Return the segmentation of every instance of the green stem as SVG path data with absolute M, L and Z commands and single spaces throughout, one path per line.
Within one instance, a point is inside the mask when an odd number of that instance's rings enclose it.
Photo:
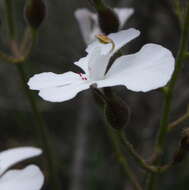
M 156 174 L 150 174 L 152 173 L 148 174 L 147 180 L 146 183 L 146 190 L 151 190 L 155 188 L 154 185 L 155 187 L 154 183 L 155 185 L 155 180 Z
M 15 0 L 5 0 L 5 2 L 6 16 L 7 20 L 9 33 L 9 36 L 11 36 L 11 39 L 14 40 L 15 40 L 16 34 L 14 24 L 15 26 L 14 21 L 12 18 L 14 17 L 13 14 L 13 3 L 11 3 Z
M 188 41 L 189 37 L 189 3 L 188 3 L 185 17 L 184 22 L 184 26 L 182 31 L 180 44 L 179 49 L 176 60 L 175 69 L 171 80 L 168 86 L 168 89 L 166 95 L 165 93 L 164 107 L 162 119 L 160 124 L 160 128 L 159 133 L 157 137 L 157 140 L 155 150 L 158 154 L 159 155 L 156 161 L 158 164 L 162 161 L 161 160 L 159 156 L 163 153 L 165 145 L 165 138 L 168 131 L 168 127 L 169 117 L 171 109 L 171 106 L 174 88 L 176 83 L 177 79 L 182 67 L 182 63 L 185 59 L 185 53 L 187 50 Z M 152 190 L 154 189 L 155 179 L 154 182 L 149 186 L 152 186 L 147 189 Z M 156 177 L 151 177 L 152 180 L 154 178 Z M 151 180 L 150 180 L 149 184 L 151 184 Z
M 149 164 L 148 163 L 148 162 L 143 159 L 136 151 L 133 146 L 128 140 L 124 132 L 125 131 L 120 130 L 119 132 L 118 130 L 118 134 L 119 138 L 120 138 L 127 149 L 127 151 L 132 157 L 139 165 L 142 168 L 148 172 L 155 173 L 161 173 L 167 171 L 171 166 L 172 168 L 172 162 L 168 164 L 156 167 L 156 166 Z
M 39 143 L 43 150 L 45 159 L 46 159 L 48 172 L 49 172 L 51 189 L 55 190 L 59 190 L 60 189 L 57 177 L 57 172 L 55 168 L 54 159 L 53 161 L 52 154 L 50 144 L 49 136 L 46 129 L 44 121 L 39 111 L 36 103 L 35 100 L 27 86 L 27 77 L 23 68 L 23 64 L 25 60 L 24 58 L 20 63 L 21 64 L 16 64 L 16 67 L 19 74 L 24 91 L 27 97 L 34 115 L 35 119 L 36 125 L 34 125 L 36 132 L 38 136 Z M 16 36 L 15 32 L 15 28 L 13 16 L 13 6 L 12 4 L 13 0 L 5 0 L 6 13 L 9 30 L 9 33 L 11 41 L 10 43 L 14 42 L 17 48 L 13 50 L 13 54 L 16 58 L 21 55 L 15 55 L 15 54 L 19 53 L 17 45 L 15 42 L 15 38 Z M 35 37 L 35 33 L 33 31 L 32 36 Z M 16 50 L 17 51 L 15 53 L 14 50 Z
M 117 158 L 119 162 L 123 167 L 125 173 L 128 177 L 130 181 L 133 185 L 135 190 L 142 190 L 142 188 L 138 181 L 136 177 L 129 166 L 127 158 L 126 158 L 121 149 L 121 143 L 117 135 L 115 130 L 108 126 L 107 129 L 108 127 L 108 133 L 111 139 L 113 147 L 114 147 Z
M 185 52 L 185 58 L 188 59 L 189 57 L 189 52 Z
M 27 77 L 25 74 L 25 72 L 22 64 L 17 64 L 16 67 L 19 74 L 24 91 L 27 97 L 34 115 L 36 124 L 34 125 L 36 132 L 38 136 L 39 142 L 40 147 L 42 147 L 44 153 L 44 157 L 46 160 L 49 174 L 51 181 L 52 184 L 51 185 L 53 189 L 58 190 L 59 188 L 59 187 L 56 175 L 57 172 L 55 168 L 55 162 L 54 164 L 53 156 L 51 152 L 50 138 L 47 130 L 46 129 L 44 121 L 37 107 L 37 105 L 32 94 L 27 85 Z
M 12 56 L 10 56 L 5 53 L 1 51 L 0 52 L 0 59 L 1 59 L 7 63 L 16 64 L 20 64 L 18 63 L 23 62 L 24 58 L 25 57 L 21 57 L 17 58 Z
M 106 7 L 106 5 L 105 5 L 103 0 L 89 0 L 89 3 L 93 6 L 94 6 L 97 11 L 101 11 L 105 9 Z
M 160 129 L 157 140 L 156 147 L 156 151 L 162 153 L 164 148 L 165 142 L 165 137 L 168 130 L 168 126 L 169 116 L 171 110 L 171 106 L 174 88 L 179 74 L 181 70 L 182 66 L 182 62 L 184 61 L 185 57 L 185 53 L 187 50 L 188 41 L 189 37 L 189 4 L 188 2 L 187 10 L 186 14 L 184 28 L 181 37 L 180 47 L 178 53 L 176 60 L 175 69 L 171 80 L 168 87 L 167 93 L 165 94 L 165 98 L 163 116 L 160 125 Z
M 151 172 L 155 173 L 159 171 L 159 168 L 156 168 L 155 166 L 147 164 L 147 163 L 136 151 L 133 146 L 128 140 L 124 133 L 124 131 L 120 130 L 122 131 L 118 131 L 118 134 L 120 138 L 124 144 L 127 149 L 127 151 L 134 159 L 140 166 L 142 168 L 149 172 Z
M 180 124 L 189 118 L 189 108 L 187 108 L 187 110 L 185 114 L 176 120 L 169 124 L 168 128 L 168 132 L 172 131 L 172 130 L 178 126 Z

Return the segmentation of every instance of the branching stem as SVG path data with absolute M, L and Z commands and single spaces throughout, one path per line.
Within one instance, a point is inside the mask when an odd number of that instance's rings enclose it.
M 165 146 L 166 135 L 168 131 L 168 127 L 169 117 L 171 110 L 171 106 L 173 94 L 175 86 L 177 79 L 182 67 L 182 63 L 185 59 L 185 52 L 187 52 L 189 36 L 189 3 L 188 1 L 184 23 L 183 28 L 181 36 L 180 44 L 176 60 L 175 66 L 175 70 L 173 74 L 172 78 L 167 88 L 167 92 L 165 93 L 164 106 L 162 118 L 160 123 L 160 127 L 156 142 L 155 151 L 156 152 L 158 156 L 157 157 L 156 162 L 158 165 L 161 161 L 161 156 L 164 150 Z M 146 188 L 149 190 L 153 190 L 155 186 L 155 176 L 151 176 L 149 182 L 149 186 Z
M 21 63 L 19 64 L 15 64 L 17 68 L 18 72 L 25 94 L 27 97 L 31 107 L 35 119 L 36 125 L 34 125 L 36 132 L 38 136 L 38 142 L 44 153 L 44 158 L 46 159 L 48 172 L 49 172 L 51 189 L 55 190 L 59 190 L 59 184 L 57 180 L 57 173 L 56 168 L 54 162 L 55 161 L 52 156 L 53 156 L 51 151 L 50 140 L 45 124 L 45 123 L 41 115 L 34 98 L 31 93 L 31 92 L 28 88 L 27 84 L 27 80 L 28 80 L 23 67 L 23 64 L 26 60 L 31 52 L 31 49 L 36 36 L 36 33 L 33 31 L 31 31 L 32 36 L 31 41 L 32 39 L 31 45 L 25 55 L 23 56 L 18 47 L 18 45 L 15 39 L 16 38 L 15 27 L 13 16 L 13 6 L 12 4 L 13 0 L 4 0 L 5 4 L 7 21 L 9 30 L 10 42 L 10 46 L 13 56 L 8 56 L 3 53 L 0 53 L 0 58 L 2 58 L 7 61 L 11 63 Z

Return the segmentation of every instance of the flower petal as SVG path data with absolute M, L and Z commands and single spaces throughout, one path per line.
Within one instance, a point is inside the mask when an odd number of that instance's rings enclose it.
M 85 57 L 84 57 L 79 60 L 80 61 L 73 63 L 78 66 L 84 70 L 87 76 L 89 76 L 91 80 L 98 80 L 103 78 L 106 70 L 106 68 L 109 62 L 110 58 L 110 56 L 108 55 L 103 55 L 101 54 L 101 50 L 100 48 L 96 48 L 89 54 Z
M 89 60 L 90 55 L 88 54 L 87 56 L 80 59 L 78 59 L 80 60 L 74 63 L 74 64 L 81 68 L 85 73 L 86 74 L 87 74 L 88 76 L 89 72 L 88 66 Z
M 134 9 L 130 8 L 114 8 L 114 10 L 118 16 L 119 17 L 120 25 L 120 30 L 122 28 L 129 18 L 134 12 Z
M 42 173 L 38 167 L 34 165 L 30 165 L 25 168 L 21 170 L 11 170 L 5 173 L 0 179 L 0 189 L 3 190 L 40 190 L 44 182 L 44 177 Z
M 95 35 L 99 33 L 100 31 L 99 27 L 98 26 L 97 18 L 96 14 L 93 13 L 88 10 L 88 9 L 83 8 L 75 11 L 75 16 L 79 24 L 80 29 L 84 40 L 87 45 L 95 39 Z
M 45 100 L 47 101 L 54 102 L 61 102 L 72 99 L 73 98 L 81 91 L 88 89 L 91 84 L 91 83 L 87 81 L 83 81 L 79 83 L 74 83 L 69 85 L 52 88 L 49 88 L 40 90 L 39 95 L 41 97 Z
M 50 72 L 45 72 L 47 73 L 42 73 L 34 75 L 34 76 L 29 79 L 28 84 L 30 88 L 30 89 L 35 90 L 39 90 L 47 88 L 50 88 L 62 85 L 67 85 L 71 83 L 76 81 L 80 81 L 81 79 L 81 78 L 78 74 L 71 72 L 67 72 L 63 74 L 57 74 Z
M 94 51 L 87 55 L 90 55 L 88 63 L 89 67 L 89 75 L 91 80 L 99 80 L 105 77 L 104 76 L 104 75 L 108 64 L 110 59 L 110 56 L 108 55 L 103 55 L 101 54 L 101 50 L 100 48 L 96 48 L 95 50 L 94 48 Z
M 36 148 L 32 147 L 18 147 L 20 148 L 16 148 L 10 149 L 0 152 L 0 175 L 1 175 L 9 168 L 13 165 L 17 163 L 27 159 L 30 158 L 40 155 L 42 153 L 41 149 Z
M 173 73 L 175 60 L 171 52 L 167 49 L 159 45 L 153 44 L 146 44 L 138 53 L 131 55 L 123 56 L 119 58 L 114 62 L 112 66 L 108 72 L 104 81 L 98 81 L 98 87 L 112 86 L 119 85 L 124 85 L 129 89 L 133 91 L 141 91 L 145 92 L 165 86 L 170 79 Z
M 127 30 L 123 30 L 119 32 L 108 35 L 109 38 L 112 39 L 115 44 L 115 46 L 114 50 L 111 52 L 111 51 L 112 49 L 112 44 L 104 44 L 100 42 L 97 40 L 92 43 L 87 47 L 86 52 L 90 53 L 96 48 L 100 48 L 101 50 L 101 54 L 105 55 L 111 53 L 111 55 L 112 55 L 121 48 L 129 42 L 134 39 L 140 35 L 140 31 L 137 30 L 133 28 L 131 28 Z

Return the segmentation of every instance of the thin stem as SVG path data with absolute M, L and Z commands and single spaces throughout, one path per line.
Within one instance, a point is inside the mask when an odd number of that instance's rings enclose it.
M 143 159 L 136 151 L 133 146 L 128 140 L 124 132 L 124 131 L 120 130 L 122 131 L 118 131 L 118 135 L 127 149 L 128 152 L 140 166 L 142 168 L 149 172 L 154 173 L 161 173 L 167 171 L 171 166 L 172 168 L 172 162 L 169 164 L 156 167 L 156 166 L 149 164 L 148 163 L 148 162 Z
M 186 113 L 182 116 L 168 125 L 168 132 L 172 131 L 172 130 L 178 126 L 180 124 L 189 118 L 189 109 L 187 109 Z
M 116 133 L 116 131 L 114 131 L 111 127 L 107 126 L 109 136 L 110 136 L 112 143 L 113 147 L 114 147 L 117 158 L 119 162 L 123 167 L 125 173 L 128 177 L 130 181 L 133 185 L 135 190 L 142 190 L 142 188 L 138 181 L 136 177 L 129 166 L 127 158 L 126 158 L 121 149 L 121 143 Z
M 19 74 L 24 91 L 27 97 L 34 115 L 35 119 L 36 125 L 34 125 L 36 132 L 38 136 L 39 143 L 42 148 L 44 152 L 44 156 L 46 160 L 49 174 L 51 182 L 50 181 L 51 189 L 59 190 L 59 184 L 57 180 L 56 174 L 57 172 L 55 168 L 54 161 L 52 157 L 52 154 L 50 146 L 49 136 L 46 129 L 44 121 L 39 111 L 36 103 L 35 100 L 27 86 L 27 80 L 28 80 L 22 65 L 26 59 L 24 59 L 20 61 L 21 64 L 16 64 L 17 70 Z M 11 48 L 12 52 L 17 59 L 21 56 L 16 42 L 15 41 L 16 34 L 15 33 L 15 28 L 14 21 L 12 13 L 13 12 L 13 8 L 12 4 L 13 0 L 5 0 L 6 13 L 9 30 Z M 31 35 L 35 36 L 35 32 Z
M 34 45 L 36 41 L 38 32 L 37 30 L 30 27 L 29 26 L 26 30 L 25 35 L 21 44 L 19 48 L 19 50 L 25 59 L 27 59 L 29 56 Z
M 179 74 L 181 70 L 182 64 L 185 58 L 185 53 L 187 50 L 188 41 L 189 35 L 189 3 L 188 3 L 185 17 L 183 30 L 182 31 L 180 44 L 179 49 L 176 60 L 175 69 L 171 80 L 168 86 L 167 93 L 165 94 L 164 107 L 162 119 L 160 124 L 160 128 L 159 133 L 157 137 L 157 142 L 155 147 L 155 151 L 160 155 L 162 154 L 165 146 L 165 138 L 168 131 L 168 127 L 169 117 L 171 109 L 171 106 L 174 88 Z M 150 179 L 149 186 L 148 190 L 153 190 L 155 185 L 155 179 L 153 183 L 152 183 Z M 157 163 L 161 162 L 161 160 L 158 155 L 158 157 L 156 161 Z M 156 176 L 152 177 L 150 178 L 152 179 L 156 178 L 154 177 Z
M 152 165 L 147 164 L 147 163 L 136 151 L 133 146 L 128 140 L 125 134 L 124 135 L 124 131 L 118 131 L 118 134 L 120 138 L 124 144 L 127 149 L 128 152 L 135 160 L 141 167 L 142 168 L 150 172 L 154 172 L 154 173 L 159 171 L 159 169 Z
M 189 52 L 185 52 L 185 58 L 188 59 L 189 57 Z
M 147 177 L 146 186 L 146 188 L 144 189 L 149 190 L 153 190 L 155 185 L 154 186 L 155 182 L 155 176 L 158 174 L 153 174 L 149 173 Z
M 0 52 L 0 58 L 4 61 L 8 63 L 14 64 L 18 64 L 24 61 L 25 59 L 25 58 L 21 56 L 22 57 L 17 58 L 12 56 L 10 56 L 1 51 Z
M 34 115 L 36 124 L 34 125 L 36 132 L 38 136 L 40 147 L 42 147 L 42 148 L 44 152 L 44 156 L 46 160 L 48 169 L 49 175 L 52 181 L 51 180 L 52 185 L 51 183 L 53 189 L 57 190 L 59 189 L 56 174 L 57 172 L 54 165 L 55 165 L 53 158 L 53 155 L 52 155 L 49 135 L 46 129 L 44 121 L 39 111 L 36 103 L 33 96 L 28 88 L 27 83 L 27 78 L 25 74 L 24 69 L 22 64 L 18 64 L 20 65 L 16 65 L 17 70 L 19 74 L 24 91 L 27 97 Z
M 175 69 L 172 78 L 168 87 L 167 93 L 165 95 L 164 107 L 162 119 L 160 124 L 160 128 L 159 133 L 157 138 L 156 149 L 157 152 L 162 153 L 164 148 L 165 142 L 165 137 L 168 130 L 168 126 L 169 116 L 171 110 L 171 106 L 174 88 L 179 74 L 182 66 L 182 62 L 183 62 L 185 57 L 185 53 L 187 50 L 188 41 L 189 35 L 189 4 L 188 2 L 187 10 L 186 14 L 184 27 L 181 38 L 180 46 L 176 60 Z
M 14 21 L 12 18 L 14 17 L 13 14 L 13 3 L 11 3 L 15 0 L 5 0 L 5 2 L 6 15 L 8 26 L 9 36 L 11 36 L 11 39 L 14 40 L 15 40 L 16 34 L 14 24 L 15 26 Z

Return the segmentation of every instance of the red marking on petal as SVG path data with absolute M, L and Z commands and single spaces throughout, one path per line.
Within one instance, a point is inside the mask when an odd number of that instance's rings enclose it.
M 82 73 L 78 73 L 80 76 L 82 80 L 87 80 L 87 77 L 83 76 L 83 74 Z

